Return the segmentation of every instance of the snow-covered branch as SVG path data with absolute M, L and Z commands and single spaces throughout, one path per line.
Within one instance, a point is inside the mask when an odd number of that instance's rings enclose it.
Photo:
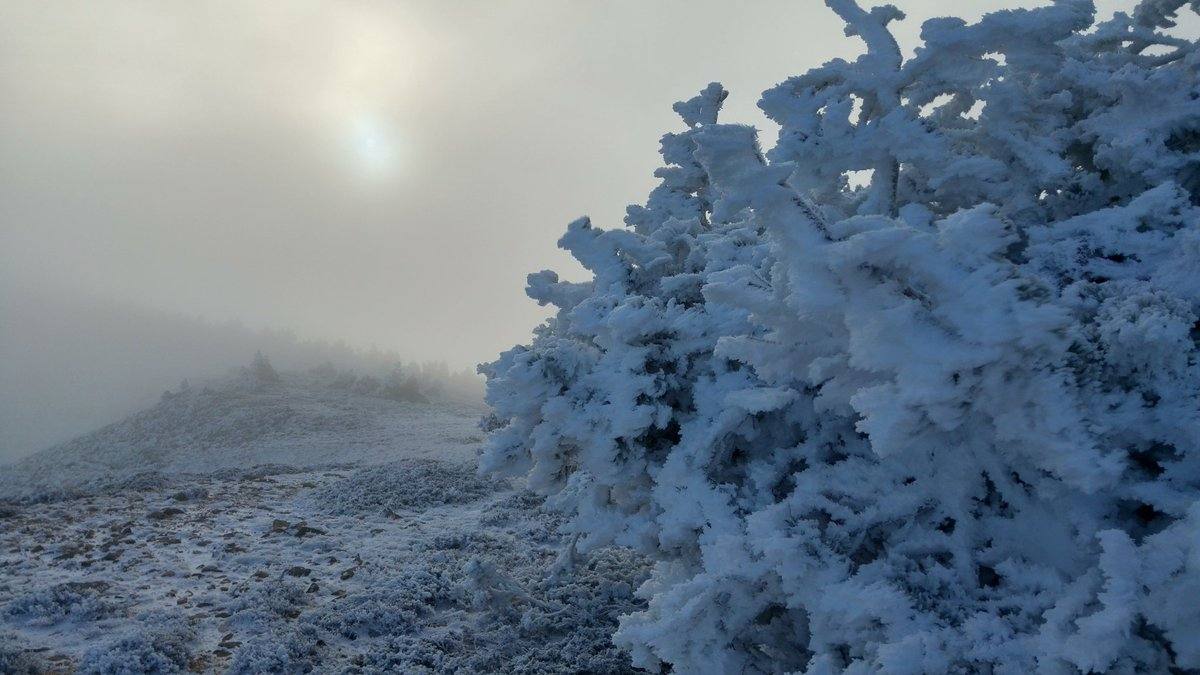
M 568 511 L 580 552 L 611 544 L 634 547 L 659 561 L 643 590 L 649 609 L 624 618 L 616 638 L 646 668 L 670 662 L 678 672 L 1148 672 L 1200 668 L 1200 611 L 1190 599 L 1200 586 L 1200 213 L 1200 113 L 1197 44 L 1168 32 L 1183 0 L 1148 0 L 1099 24 L 1087 0 L 993 13 L 972 24 L 952 17 L 927 21 L 915 56 L 905 61 L 887 25 L 903 15 L 890 5 L 867 10 L 852 0 L 827 0 L 867 51 L 853 62 L 834 60 L 765 91 L 759 105 L 782 130 L 764 157 L 753 128 L 717 122 L 726 91 L 716 84 L 675 107 L 687 128 L 663 137 L 661 182 L 615 231 L 574 222 L 561 242 L 595 277 L 590 283 L 566 284 L 547 271 L 530 277 L 530 296 L 559 310 L 531 341 L 484 367 L 497 422 L 482 460 L 485 469 L 521 474 Z

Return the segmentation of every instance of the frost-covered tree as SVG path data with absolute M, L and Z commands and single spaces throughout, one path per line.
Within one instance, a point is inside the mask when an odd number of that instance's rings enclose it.
M 422 383 L 419 370 L 416 374 L 411 373 L 401 364 L 397 362 L 384 380 L 381 392 L 382 396 L 397 401 L 427 403 L 429 399 L 422 391 Z
M 1200 60 L 1200 48 L 1170 31 L 1185 0 L 1149 0 L 1099 23 L 1088 0 L 1061 0 L 1041 9 L 1000 11 L 971 24 L 951 17 L 926 21 L 914 56 L 905 60 L 887 24 L 904 16 L 892 5 L 865 10 L 852 0 L 825 0 L 867 48 L 856 61 L 835 60 L 766 91 L 759 105 L 782 130 L 765 156 L 751 127 L 716 123 L 725 92 L 717 83 L 675 107 L 688 129 L 663 136 L 661 184 L 612 231 L 576 220 L 559 243 L 594 275 L 585 283 L 566 283 L 548 270 L 529 276 L 529 296 L 558 310 L 531 341 L 483 367 L 495 416 L 482 469 L 521 475 L 572 515 L 568 527 L 580 552 L 611 544 L 634 547 L 659 561 L 643 592 L 650 608 L 624 618 L 615 639 L 648 669 L 670 662 L 678 672 L 1158 672 L 1200 668 Z
M 272 384 L 280 382 L 280 377 L 268 359 L 261 351 L 257 351 L 247 372 L 255 382 L 262 384 Z

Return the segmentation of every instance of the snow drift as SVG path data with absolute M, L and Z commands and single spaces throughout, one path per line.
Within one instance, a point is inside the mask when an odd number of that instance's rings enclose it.
M 529 296 L 559 309 L 532 340 L 483 367 L 495 416 L 481 465 L 487 471 L 528 475 L 531 486 L 567 509 L 582 551 L 616 543 L 655 557 L 655 573 L 640 590 L 649 608 L 623 617 L 615 639 L 645 668 L 671 663 L 677 672 L 1121 672 L 1200 668 L 1200 422 L 1200 322 L 1200 49 L 1169 31 L 1185 0 L 1148 0 L 1099 24 L 1087 0 L 989 14 L 973 25 L 951 17 L 927 21 L 915 56 L 904 60 L 887 26 L 904 15 L 891 5 L 864 10 L 852 0 L 826 0 L 868 49 L 854 62 L 835 60 L 766 91 L 759 105 L 782 130 L 764 157 L 753 128 L 716 122 L 725 92 L 717 83 L 675 108 L 689 128 L 663 136 L 661 182 L 644 205 L 629 207 L 624 229 L 599 230 L 585 218 L 572 223 L 560 243 L 594 275 L 587 283 L 567 283 L 548 270 L 529 276 Z

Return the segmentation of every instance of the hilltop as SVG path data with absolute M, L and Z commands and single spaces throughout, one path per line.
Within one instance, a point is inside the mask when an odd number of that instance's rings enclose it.
M 476 424 L 483 411 L 482 405 L 453 399 L 398 401 L 319 373 L 284 373 L 267 382 L 247 372 L 166 393 L 156 405 L 109 425 L 33 455 L 8 467 L 0 481 L 0 497 L 29 499 L 69 491 L 86 491 L 143 472 L 185 473 L 268 464 L 304 466 L 387 462 L 398 458 L 433 457 L 461 462 L 470 460 L 481 437 Z

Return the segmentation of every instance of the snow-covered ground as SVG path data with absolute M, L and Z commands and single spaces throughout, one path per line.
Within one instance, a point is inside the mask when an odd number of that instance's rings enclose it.
M 285 374 L 279 383 L 264 383 L 247 376 L 227 378 L 206 386 L 165 393 L 161 401 L 152 408 L 16 463 L 0 475 L 0 497 L 17 494 L 26 497 L 88 485 L 94 492 L 97 482 L 128 479 L 131 471 L 202 472 L 272 463 L 302 466 L 339 463 L 379 463 L 401 458 L 432 457 L 447 461 L 472 461 L 482 436 L 476 425 L 483 410 L 478 404 L 447 402 L 436 405 L 400 402 L 329 386 L 322 378 L 305 374 Z
M 610 645 L 617 616 L 640 608 L 632 593 L 648 574 L 647 562 L 619 549 L 596 553 L 565 574 L 549 574 L 562 547 L 554 514 L 520 486 L 477 477 L 474 466 L 479 410 L 468 405 L 399 403 L 321 387 L 301 376 L 286 376 L 279 385 L 239 381 L 173 394 L 148 411 L 6 468 L 0 483 L 0 672 L 468 672 L 628 672 L 628 658 Z

